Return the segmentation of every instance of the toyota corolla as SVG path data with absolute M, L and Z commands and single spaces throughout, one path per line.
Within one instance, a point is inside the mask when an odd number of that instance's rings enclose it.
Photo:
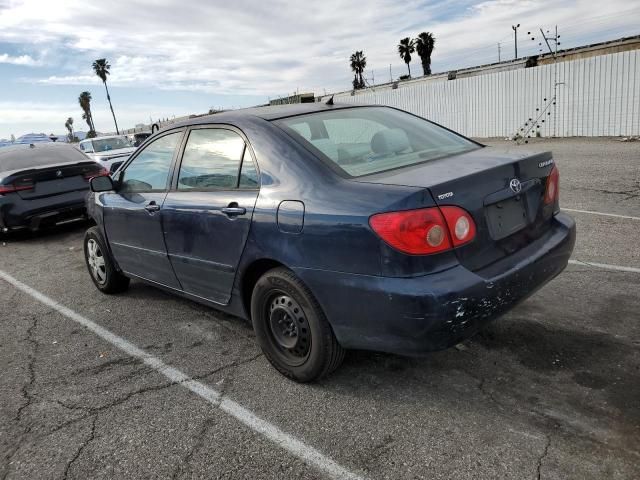
M 85 258 L 93 283 L 106 294 L 122 291 L 136 278 L 251 321 L 263 353 L 278 371 L 298 381 L 312 381 L 339 367 L 346 349 L 365 349 L 415 355 L 453 346 L 516 305 L 564 270 L 575 244 L 575 223 L 559 209 L 559 174 L 551 153 L 530 153 L 486 147 L 422 118 L 390 107 L 331 105 L 318 103 L 249 109 L 190 119 L 156 134 L 124 164 L 115 177 L 94 177 L 88 210 L 97 224 L 85 234 Z

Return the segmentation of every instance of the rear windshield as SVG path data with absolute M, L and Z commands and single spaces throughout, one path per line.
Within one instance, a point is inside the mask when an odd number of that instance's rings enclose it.
M 332 162 L 349 176 L 356 177 L 416 164 L 450 155 L 466 152 L 480 147 L 476 144 L 456 134 L 423 119 L 395 109 L 384 107 L 362 107 L 327 111 L 281 119 L 275 122 L 298 140 L 321 157 Z
M 37 167 L 42 167 L 77 162 L 90 161 L 90 159 L 76 148 L 74 146 L 61 144 L 36 144 L 32 147 L 24 145 L 0 148 L 0 172 L 6 172 L 27 169 Z

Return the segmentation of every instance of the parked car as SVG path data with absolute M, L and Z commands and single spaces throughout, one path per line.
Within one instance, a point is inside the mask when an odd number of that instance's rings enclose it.
M 324 376 L 340 365 L 346 349 L 365 349 L 413 355 L 446 348 L 476 333 L 484 325 L 512 308 L 565 269 L 575 243 L 575 222 L 559 209 L 558 170 L 550 153 L 530 153 L 486 147 L 433 123 L 397 109 L 374 106 L 333 106 L 316 103 L 247 109 L 191 119 L 156 134 L 126 162 L 114 178 L 94 178 L 88 209 L 96 224 L 85 236 L 85 259 L 94 284 L 104 293 L 122 292 L 135 277 L 175 293 L 252 321 L 259 343 L 267 359 L 283 374 L 303 383 Z
M 136 132 L 138 133 L 128 134 L 127 137 L 132 146 L 136 147 L 136 148 L 140 146 L 148 138 L 153 134 L 150 132 Z
M 114 172 L 136 149 L 125 135 L 119 136 L 107 136 L 84 140 L 79 143 L 80 150 L 99 163 L 109 171 Z
M 85 200 L 89 191 L 89 178 L 106 173 L 105 169 L 71 145 L 55 143 L 38 143 L 29 145 L 23 144 L 5 147 L 0 150 L 0 231 L 4 232 L 26 228 L 36 230 L 41 227 L 79 219 L 86 218 Z

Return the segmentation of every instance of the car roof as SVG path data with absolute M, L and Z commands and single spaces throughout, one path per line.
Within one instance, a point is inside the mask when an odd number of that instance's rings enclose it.
M 364 104 L 340 104 L 328 105 L 324 102 L 317 102 L 313 103 L 308 103 L 268 106 L 254 107 L 228 111 L 192 118 L 172 124 L 167 128 L 174 128 L 186 126 L 213 123 L 235 123 L 251 117 L 263 119 L 269 121 L 287 117 L 312 113 L 358 107 L 370 107 L 376 105 Z
M 94 140 L 110 139 L 115 138 L 122 138 L 127 136 L 124 134 L 121 135 L 113 135 L 96 137 L 89 139 L 85 139 L 80 143 Z

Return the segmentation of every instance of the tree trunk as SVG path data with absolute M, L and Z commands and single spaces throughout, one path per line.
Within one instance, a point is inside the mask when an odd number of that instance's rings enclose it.
M 408 61 L 407 64 L 409 77 L 411 77 L 410 65 Z
M 107 85 L 105 80 L 105 82 L 103 82 L 105 86 L 107 97 L 110 107 L 114 121 L 115 126 L 117 135 L 119 135 L 119 131 L 115 115 L 111 102 L 111 101 Z

